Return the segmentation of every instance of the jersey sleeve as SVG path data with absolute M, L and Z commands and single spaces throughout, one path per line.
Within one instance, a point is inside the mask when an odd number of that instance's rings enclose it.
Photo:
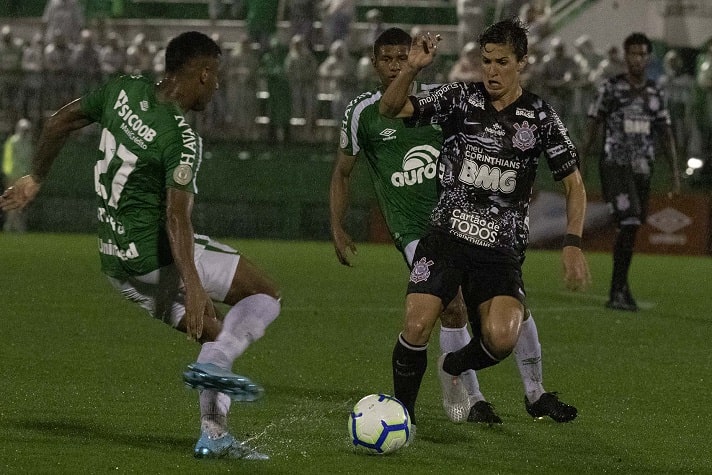
M 467 92 L 465 83 L 448 83 L 437 88 L 425 95 L 408 96 L 414 108 L 414 112 L 412 116 L 404 121 L 407 127 L 415 127 L 433 124 L 440 124 L 446 122 L 452 118 L 455 108 L 466 97 Z
M 543 105 L 542 130 L 542 143 L 544 152 L 548 165 L 555 180 L 561 180 L 579 168 L 579 157 L 575 146 L 569 135 L 567 128 L 554 109 L 544 101 Z
M 357 108 L 358 102 L 358 98 L 357 98 L 350 102 L 345 111 L 341 124 L 339 143 L 339 147 L 343 153 L 350 156 L 354 156 L 358 154 L 360 150 L 360 146 L 358 140 L 358 131 L 360 115 L 354 113 Z
M 196 178 L 202 159 L 203 148 L 201 138 L 186 121 L 182 115 L 175 114 L 176 125 L 170 139 L 165 142 L 162 156 L 165 172 L 165 187 L 170 188 L 175 188 L 195 194 L 198 192 Z

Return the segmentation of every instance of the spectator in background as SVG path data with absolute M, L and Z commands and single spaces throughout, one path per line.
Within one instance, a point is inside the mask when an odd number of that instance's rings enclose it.
M 261 74 L 266 79 L 268 96 L 267 101 L 267 114 L 269 118 L 269 140 L 273 143 L 284 143 L 290 141 L 290 120 L 292 116 L 290 83 L 285 71 L 285 61 L 287 54 L 287 48 L 279 42 L 278 38 L 274 37 L 270 43 L 270 49 L 261 57 Z
M 70 64 L 71 50 L 64 36 L 60 34 L 47 44 L 44 51 L 45 69 L 46 73 L 45 80 L 45 107 L 52 110 L 56 109 L 73 98 L 73 93 Z
M 16 111 L 19 105 L 19 96 L 22 78 L 22 68 L 23 42 L 13 34 L 12 29 L 9 25 L 4 25 L 0 30 L 0 110 L 11 110 Z
M 34 150 L 31 122 L 27 119 L 22 117 L 17 123 L 15 127 L 15 133 L 5 141 L 3 151 L 2 171 L 5 178 L 5 188 L 12 186 L 17 179 L 29 173 L 32 155 Z M 3 230 L 7 232 L 15 232 L 22 233 L 26 231 L 26 224 L 25 213 L 20 210 L 10 210 L 6 212 Z
M 373 47 L 362 47 L 362 53 L 356 64 L 356 72 L 357 84 L 356 88 L 358 92 L 368 91 L 379 86 L 380 82 L 378 75 L 377 75 L 372 63 Z
M 126 54 L 126 49 L 120 37 L 117 33 L 112 31 L 107 34 L 105 45 L 100 50 L 100 67 L 104 81 L 114 76 L 123 74 L 125 70 L 127 61 Z
M 44 44 L 43 35 L 39 32 L 34 34 L 28 46 L 24 49 L 23 53 L 21 66 L 23 79 L 20 95 L 20 111 L 23 116 L 30 118 L 31 122 L 38 123 L 42 115 L 43 106 L 44 86 L 43 76 L 44 72 Z
M 45 34 L 45 42 L 49 43 L 53 41 L 60 35 L 70 44 L 75 44 L 79 42 L 80 37 L 80 33 L 84 27 L 85 21 L 84 15 L 78 0 L 49 0 L 46 5 L 42 18 Z
M 687 158 L 689 145 L 696 127 L 693 111 L 693 103 L 695 83 L 694 77 L 685 71 L 683 58 L 677 50 L 671 49 L 663 56 L 663 62 L 665 73 L 658 79 L 658 85 L 665 93 L 668 103 L 674 137 L 678 152 L 678 157 Z
M 702 158 L 706 162 L 705 167 L 709 167 L 712 160 L 712 38 L 704 44 L 696 62 L 695 79 L 696 83 L 694 105 L 694 115 L 697 119 L 696 138 L 691 148 L 690 152 L 695 155 Z
M 331 119 L 335 121 L 339 121 L 343 115 L 349 100 L 356 94 L 356 63 L 351 57 L 343 40 L 337 40 L 329 47 L 329 54 L 325 60 L 320 64 L 318 72 L 321 85 L 320 90 L 332 96 L 331 109 Z
M 609 78 L 626 73 L 626 63 L 620 55 L 620 51 L 618 47 L 613 45 L 608 48 L 606 53 L 606 57 L 599 63 L 593 72 L 591 80 L 597 85 Z
M 238 18 L 241 10 L 242 6 L 244 0 L 233 0 L 226 2 L 223 0 L 207 0 L 208 8 L 208 17 L 213 23 L 217 20 L 224 17 L 226 8 L 227 6 L 228 15 L 232 18 Z
M 579 78 L 579 67 L 572 57 L 567 53 L 566 46 L 558 36 L 550 41 L 550 52 L 543 57 L 538 76 L 544 85 L 543 95 L 555 111 L 559 111 L 562 121 L 567 124 L 572 120 L 572 109 L 575 89 Z
M 304 38 L 300 35 L 295 35 L 291 39 L 289 51 L 285 60 L 285 72 L 291 88 L 292 112 L 292 117 L 304 119 L 307 130 L 311 130 L 315 127 L 317 87 L 315 79 L 318 73 L 318 61 L 309 48 Z
M 476 0 L 456 0 L 457 29 L 457 47 L 458 51 L 462 51 L 466 44 L 474 39 L 475 36 L 484 29 L 484 12 L 480 1 Z
M 530 46 L 535 46 L 547 37 L 552 32 L 551 17 L 551 9 L 549 0 L 531 0 L 523 5 L 519 14 L 520 18 L 527 24 L 529 37 Z
M 383 19 L 383 15 L 382 11 L 376 8 L 372 8 L 367 11 L 365 15 L 366 24 L 367 24 L 365 33 L 361 39 L 359 49 L 363 50 L 365 48 L 371 49 L 376 40 L 384 30 Z
M 290 38 L 300 34 L 305 43 L 310 50 L 314 50 L 315 39 L 314 34 L 314 24 L 318 16 L 318 0 L 286 0 L 286 7 L 287 9 L 285 17 L 289 20 L 290 30 Z
M 134 75 L 143 75 L 150 78 L 154 78 L 154 61 L 157 52 L 155 47 L 147 41 L 145 34 L 138 32 L 128 47 L 126 53 L 126 73 Z
M 243 35 L 229 55 L 226 62 L 226 83 L 224 87 L 230 100 L 228 102 L 228 115 L 238 139 L 249 140 L 255 140 L 255 119 L 258 114 L 258 103 L 256 95 L 258 84 L 260 61 L 258 46 L 254 47 L 247 35 Z
M 251 41 L 259 43 L 263 52 L 271 47 L 271 40 L 277 31 L 277 22 L 279 3 L 280 0 L 244 0 L 246 7 L 246 21 L 247 31 Z
M 323 32 L 323 44 L 328 46 L 333 44 L 339 40 L 348 44 L 352 24 L 355 18 L 356 0 L 323 0 L 321 5 Z
M 97 86 L 101 81 L 101 69 L 100 52 L 99 47 L 95 44 L 94 33 L 88 29 L 83 29 L 80 35 L 80 42 L 73 49 L 70 56 L 70 66 L 73 73 L 74 85 L 74 96 L 77 97 L 82 95 Z
M 457 60 L 454 64 L 449 73 L 448 82 L 478 82 L 482 80 L 481 54 L 479 48 L 475 42 L 471 41 L 464 45 Z

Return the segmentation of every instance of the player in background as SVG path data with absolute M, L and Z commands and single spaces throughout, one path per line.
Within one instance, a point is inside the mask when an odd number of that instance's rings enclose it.
M 528 208 L 540 153 L 545 154 L 554 178 L 563 181 L 567 200 L 567 225 L 563 251 L 565 277 L 570 289 L 582 289 L 590 280 L 588 266 L 580 248 L 586 204 L 585 190 L 578 168 L 578 159 L 565 127 L 556 114 L 542 99 L 520 88 L 520 74 L 526 64 L 527 44 L 526 28 L 515 18 L 492 25 L 480 37 L 484 82 L 444 84 L 423 97 L 409 96 L 411 84 L 420 70 L 430 64 L 437 49 L 437 39 L 428 34 L 414 40 L 406 60 L 400 62 L 400 70 L 380 97 L 379 110 L 385 117 L 402 118 L 408 128 L 440 123 L 444 135 L 439 162 L 438 178 L 441 189 L 439 200 L 431 215 L 430 228 L 420 240 L 415 251 L 406 300 L 405 324 L 393 351 L 394 394 L 413 415 L 420 384 L 427 365 L 427 344 L 433 327 L 439 315 L 461 290 L 473 330 L 473 338 L 461 349 L 443 354 L 438 361 L 441 383 L 449 401 L 467 405 L 468 395 L 459 375 L 468 370 L 478 370 L 494 365 L 509 355 L 516 346 L 525 316 L 525 296 L 521 265 L 528 238 Z M 560 403 L 555 393 L 547 393 L 535 403 L 525 399 L 528 412 L 534 416 L 539 404 Z
M 660 136 L 672 173 L 671 195 L 680 193 L 680 181 L 674 135 L 664 93 L 645 73 L 653 47 L 650 41 L 643 33 L 634 33 L 626 38 L 623 45 L 627 72 L 608 79 L 601 84 L 588 112 L 590 120 L 588 131 L 582 150 L 582 158 L 586 158 L 601 128 L 605 123 L 605 142 L 599 164 L 602 191 L 616 222 L 618 230 L 613 247 L 613 266 L 609 297 L 605 307 L 617 310 L 638 311 L 638 306 L 630 290 L 628 278 L 637 231 L 646 218 L 655 154 L 656 139 Z
M 348 206 L 351 173 L 359 157 L 365 157 L 378 202 L 396 247 L 402 254 L 409 268 L 413 268 L 413 255 L 418 242 L 428 229 L 430 215 L 438 200 L 437 179 L 437 162 L 442 144 L 442 132 L 439 124 L 407 128 L 402 119 L 382 117 L 378 110 L 382 93 L 400 72 L 401 64 L 407 63 L 411 40 L 410 35 L 401 29 L 391 28 L 380 35 L 373 46 L 372 63 L 381 81 L 381 88 L 360 95 L 349 104 L 342 124 L 340 144 L 332 176 L 330 194 L 331 230 L 336 254 L 341 264 L 350 265 L 349 252 L 355 253 L 356 247 L 342 225 Z M 549 416 L 558 422 L 566 422 L 576 417 L 576 409 L 559 401 L 552 393 L 546 393 L 543 386 L 541 350 L 536 324 L 527 310 L 514 351 L 526 395 L 528 406 L 537 417 Z M 493 424 L 503 422 L 481 393 L 475 372 L 469 369 L 460 376 L 469 394 L 466 407 L 444 398 L 443 404 L 449 418 L 455 422 L 467 421 Z M 472 339 L 467 329 L 467 310 L 459 294 L 441 313 L 440 346 L 444 353 L 459 350 Z
M 36 197 L 54 162 L 71 132 L 97 122 L 103 128 L 94 170 L 101 269 L 112 285 L 126 298 L 138 304 L 156 318 L 176 328 L 203 344 L 197 359 L 184 373 L 185 383 L 200 390 L 201 435 L 195 447 L 195 457 L 224 457 L 261 460 L 269 458 L 237 440 L 228 432 L 227 418 L 231 400 L 251 401 L 261 397 L 262 389 L 247 378 L 231 373 L 234 360 L 243 353 L 250 343 L 263 335 L 267 326 L 278 316 L 280 309 L 278 290 L 268 277 L 250 261 L 233 249 L 203 236 L 194 235 L 191 213 L 197 188 L 196 177 L 202 160 L 203 144 L 200 137 L 185 120 L 186 111 L 203 111 L 217 89 L 221 50 L 213 40 L 200 32 L 186 32 L 172 39 L 167 45 L 165 77 L 158 85 L 141 76 L 120 76 L 61 108 L 45 124 L 32 162 L 31 173 L 21 178 L 3 194 L 0 205 L 4 209 L 22 209 Z M 217 317 L 213 301 L 222 302 L 232 306 L 221 321 Z

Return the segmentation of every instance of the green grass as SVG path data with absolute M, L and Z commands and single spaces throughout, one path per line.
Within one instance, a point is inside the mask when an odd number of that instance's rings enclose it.
M 595 285 L 584 295 L 562 290 L 558 252 L 530 252 L 525 269 L 525 279 L 543 347 L 545 386 L 579 407 L 580 417 L 568 425 L 533 420 L 524 412 L 522 387 L 512 358 L 480 373 L 481 388 L 505 421 L 501 428 L 449 423 L 442 410 L 435 368 L 437 337 L 432 338 L 429 367 L 420 394 L 418 438 L 413 446 L 385 458 L 352 454 L 346 434 L 348 411 L 359 398 L 372 392 L 391 392 L 390 354 L 401 323 L 406 274 L 399 256 L 390 245 L 360 245 L 355 268 L 340 267 L 328 242 L 229 241 L 263 266 L 279 281 L 284 295 L 282 315 L 234 367 L 265 385 L 268 395 L 258 403 L 232 406 L 231 425 L 234 433 L 272 456 L 269 462 L 201 461 L 192 458 L 192 447 L 198 434 L 197 394 L 181 385 L 180 372 L 197 354 L 198 346 L 119 297 L 99 274 L 94 237 L 81 235 L 0 235 L 0 352 L 2 356 L 0 420 L 0 473 L 215 473 L 224 472 L 329 474 L 452 473 L 710 473 L 709 426 L 712 417 L 709 289 L 712 278 L 712 261 L 708 258 L 635 255 L 631 285 L 643 309 L 638 315 L 603 310 L 610 268 L 610 255 L 589 254 Z

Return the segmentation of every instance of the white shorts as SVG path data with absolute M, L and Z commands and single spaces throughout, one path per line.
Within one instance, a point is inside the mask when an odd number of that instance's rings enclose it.
M 173 263 L 144 275 L 130 277 L 124 280 L 108 277 L 112 286 L 118 290 L 129 300 L 138 304 L 156 318 L 176 327 L 185 314 L 184 296 L 178 271 Z M 204 289 L 214 301 L 223 302 L 231 286 L 240 258 L 238 251 L 228 246 L 201 235 L 195 235 L 194 259 L 197 271 Z

